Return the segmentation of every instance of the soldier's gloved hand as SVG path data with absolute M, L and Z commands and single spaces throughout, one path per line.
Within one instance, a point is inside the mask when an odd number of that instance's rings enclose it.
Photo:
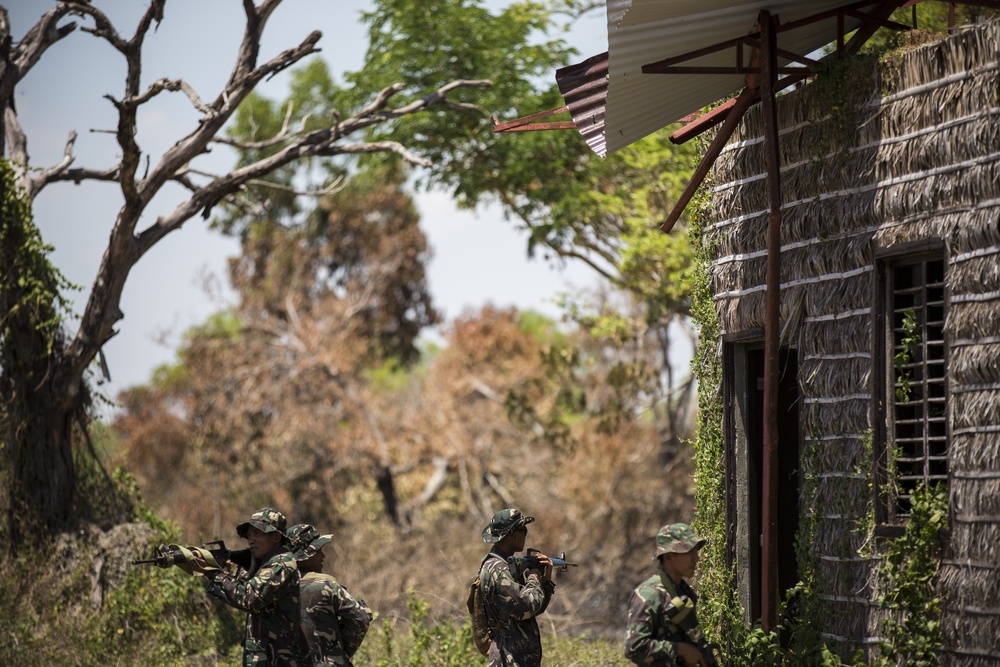
M 203 571 L 203 575 L 209 583 L 210 585 L 216 583 L 221 577 L 227 573 L 222 570 L 215 569 L 211 569 L 204 572 Z

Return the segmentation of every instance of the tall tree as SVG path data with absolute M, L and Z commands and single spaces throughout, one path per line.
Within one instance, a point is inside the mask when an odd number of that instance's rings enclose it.
M 695 141 L 677 148 L 663 131 L 602 160 L 588 150 L 577 132 L 495 133 L 488 117 L 468 114 L 447 123 L 430 114 L 408 124 L 387 123 L 371 130 L 371 141 L 394 140 L 433 157 L 433 166 L 417 174 L 419 185 L 447 189 L 462 207 L 499 202 L 508 218 L 526 232 L 528 254 L 556 262 L 583 262 L 611 285 L 615 294 L 591 304 L 568 304 L 568 314 L 625 354 L 636 353 L 650 366 L 644 376 L 658 380 L 646 392 L 666 454 L 676 452 L 687 425 L 692 383 L 689 373 L 675 372 L 672 352 L 678 333 L 693 335 L 688 324 L 692 263 L 684 219 L 673 234 L 663 235 L 657 227 L 688 180 L 699 157 Z M 463 77 L 489 77 L 495 85 L 476 100 L 490 115 L 507 118 L 561 106 L 563 101 L 552 81 L 553 71 L 576 56 L 557 36 L 565 27 L 563 18 L 593 9 L 593 2 L 516 2 L 493 14 L 476 0 L 380 0 L 365 18 L 369 25 L 369 47 L 365 67 L 345 76 L 350 86 L 341 90 L 312 66 L 303 71 L 288 98 L 281 103 L 259 101 L 244 108 L 237 128 L 278 127 L 287 109 L 306 118 L 312 109 L 339 104 L 355 95 L 362 99 L 393 80 L 401 83 L 400 95 L 414 96 L 426 85 L 436 86 L 456 70 Z
M 68 410 L 60 422 L 31 417 L 34 406 L 56 399 L 51 381 L 54 352 L 61 351 L 65 343 L 61 326 L 67 308 L 60 292 L 70 286 L 48 260 L 48 251 L 32 222 L 29 203 L 17 192 L 14 170 L 0 158 L 0 308 L 0 436 L 5 457 L 4 476 L 10 495 L 8 510 L 10 524 L 22 518 L 28 510 L 23 503 L 31 498 L 39 504 L 34 511 L 57 515 L 65 509 L 57 505 L 65 496 L 54 494 L 32 498 L 33 490 L 41 486 L 72 487 L 74 481 L 71 450 L 68 439 L 59 438 L 60 432 L 87 417 L 81 403 Z M 47 441 L 55 442 L 54 451 L 42 452 L 31 445 Z M 86 399 L 85 386 L 80 390 Z
M 260 42 L 266 24 L 282 0 L 244 0 L 245 30 L 229 78 L 214 98 L 206 101 L 184 80 L 163 78 L 144 87 L 141 79 L 144 43 L 152 28 L 169 19 L 166 0 L 153 0 L 140 17 L 130 37 L 124 36 L 100 7 L 84 0 L 60 0 L 19 40 L 11 35 L 7 10 L 0 6 L 0 89 L 5 157 L 18 169 L 17 186 L 29 202 L 55 181 L 103 181 L 117 183 L 122 201 L 106 249 L 77 328 L 64 343 L 53 338 L 44 360 L 45 374 L 40 380 L 22 366 L 4 367 L 6 385 L 21 389 L 22 401 L 5 406 L 5 451 L 12 474 L 8 489 L 9 544 L 15 546 L 30 534 L 46 535 L 71 523 L 75 485 L 72 451 L 72 424 L 89 400 L 87 370 L 122 318 L 119 302 L 131 269 L 149 250 L 196 215 L 210 216 L 213 208 L 248 185 L 299 160 L 335 155 L 392 152 L 412 163 L 427 165 L 428 160 L 395 141 L 367 142 L 365 130 L 437 107 L 470 109 L 468 102 L 453 103 L 449 98 L 454 92 L 489 86 L 489 82 L 453 79 L 396 104 L 401 85 L 390 85 L 365 98 L 365 102 L 326 120 L 322 127 L 294 132 L 276 151 L 221 176 L 200 176 L 189 167 L 192 160 L 210 150 L 239 106 L 261 81 L 282 71 L 317 51 L 318 31 L 264 63 L 259 61 Z M 51 46 L 73 33 L 78 24 L 64 20 L 71 16 L 80 17 L 84 29 L 121 56 L 125 66 L 124 90 L 117 96 L 108 96 L 117 113 L 117 162 L 105 167 L 73 167 L 75 134 L 68 140 L 62 162 L 39 171 L 30 163 L 26 141 L 13 102 L 18 83 Z M 146 164 L 136 136 L 141 110 L 166 92 L 182 92 L 200 114 L 200 120 L 153 164 Z M 170 212 L 143 226 L 140 222 L 152 198 L 170 182 L 180 183 L 189 195 Z M 7 332 L 3 341 L 18 339 L 18 332 Z M 22 391 L 43 383 L 44 391 Z M 12 327 L 20 321 L 6 320 Z

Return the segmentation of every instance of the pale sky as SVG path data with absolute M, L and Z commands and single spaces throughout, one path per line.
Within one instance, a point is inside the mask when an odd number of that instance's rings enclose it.
M 231 298 L 225 276 L 226 258 L 236 254 L 238 244 L 209 231 L 201 218 L 194 218 L 154 247 L 131 271 L 120 306 L 126 317 L 117 326 L 119 333 L 104 348 L 113 382 L 105 388 L 110 398 L 125 387 L 146 382 L 155 366 L 174 361 L 177 344 L 186 329 L 227 304 Z M 449 319 L 486 303 L 537 310 L 557 318 L 556 294 L 589 288 L 597 282 L 591 270 L 579 265 L 559 271 L 526 256 L 526 238 L 494 208 L 458 212 L 445 193 L 420 194 L 417 201 L 434 256 L 429 268 L 430 289 L 439 309 Z M 69 131 L 77 130 L 74 167 L 104 168 L 116 162 L 114 137 L 101 131 L 114 129 L 115 113 L 105 94 L 122 95 L 124 63 L 104 42 L 78 30 L 50 49 L 17 89 L 16 102 L 33 166 L 45 168 L 61 160 Z M 161 77 L 182 78 L 204 99 L 214 99 L 229 73 L 245 24 L 240 0 L 168 0 L 161 26 L 147 36 L 142 87 Z M 79 313 L 85 302 L 121 200 L 116 184 L 89 183 L 79 186 L 61 183 L 47 187 L 35 200 L 34 215 L 45 241 L 54 247 L 53 260 L 70 281 L 85 288 L 73 296 Z M 359 12 L 372 6 L 362 0 L 286 0 L 268 21 L 259 62 L 301 42 L 313 29 L 324 33 L 318 47 L 334 74 L 361 67 L 366 44 L 365 27 L 358 23 Z M 182 93 L 164 93 L 142 108 L 138 142 L 155 159 L 191 129 L 199 116 Z M 598 13 L 577 23 L 566 39 L 586 57 L 608 48 L 603 17 Z M 110 17 L 123 36 L 130 36 L 147 3 L 141 0 L 92 0 Z M 47 0 L 6 0 L 15 41 L 53 4 Z M 140 230 L 187 197 L 179 186 L 167 186 L 151 204 Z M 219 148 L 192 166 L 219 173 L 233 166 L 232 156 Z M 257 89 L 271 98 L 281 98 L 287 91 L 288 76 L 279 76 Z M 488 6 L 503 6 L 503 0 L 491 0 Z

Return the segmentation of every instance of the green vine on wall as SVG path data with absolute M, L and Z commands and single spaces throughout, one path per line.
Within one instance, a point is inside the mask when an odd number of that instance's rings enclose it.
M 911 499 L 911 513 L 903 536 L 887 543 L 886 552 L 876 574 L 881 591 L 879 604 L 894 613 L 883 622 L 878 667 L 894 667 L 901 662 L 909 667 L 932 667 L 939 664 L 938 652 L 943 644 L 943 634 L 941 626 L 941 600 L 935 590 L 942 549 L 942 532 L 948 524 L 948 491 L 942 484 L 929 488 L 923 485 L 913 492 Z
M 709 222 L 707 185 L 703 185 L 694 198 L 689 233 L 695 254 L 694 288 L 692 298 L 692 318 L 699 333 L 699 342 L 692 363 L 692 371 L 698 382 L 698 413 L 694 446 L 695 508 L 694 529 L 708 541 L 701 553 L 698 577 L 699 596 L 699 619 L 708 636 L 722 645 L 724 650 L 732 644 L 734 654 L 738 655 L 740 650 L 732 639 L 728 642 L 723 639 L 728 633 L 743 628 L 742 614 L 735 596 L 735 573 L 727 566 L 726 557 L 727 544 L 725 490 L 724 444 L 722 421 L 722 361 L 719 353 L 720 325 L 714 304 L 710 269 L 713 250 L 703 227 Z
M 813 153 L 817 161 L 824 161 L 831 158 L 842 166 L 849 153 L 849 147 L 857 145 L 860 111 L 863 107 L 861 96 L 871 89 L 871 83 L 877 59 L 867 54 L 857 54 L 851 56 L 831 58 L 816 65 L 816 77 L 808 87 L 811 108 L 820 114 L 822 118 L 814 118 L 813 132 L 816 149 Z
M 820 437 L 818 413 L 813 415 L 813 433 L 802 453 L 802 510 L 796 542 L 796 555 L 802 579 L 788 594 L 779 612 L 780 643 L 778 633 L 765 631 L 758 623 L 748 629 L 736 594 L 735 573 L 726 563 L 727 531 L 722 391 L 723 371 L 719 348 L 721 327 L 714 307 L 710 268 L 713 251 L 705 233 L 707 200 L 699 199 L 690 230 L 698 264 L 691 316 L 699 330 L 699 343 L 692 366 L 699 385 L 699 411 L 695 444 L 696 509 L 694 524 L 697 531 L 708 539 L 699 567 L 699 616 L 708 636 L 723 646 L 730 667 L 754 667 L 779 664 L 824 667 L 867 664 L 861 650 L 845 662 L 827 643 L 823 633 L 831 611 L 820 596 L 815 547 L 819 477 Z M 937 664 L 937 652 L 943 642 L 940 624 L 941 601 L 933 592 L 940 555 L 940 530 L 947 524 L 947 493 L 939 489 L 932 492 L 919 491 L 914 494 L 912 511 L 903 537 L 884 544 L 885 555 L 877 572 L 881 605 L 896 612 L 880 630 L 886 641 L 874 666 L 892 667 L 901 664 L 923 667 Z M 859 554 L 869 559 L 876 558 L 880 547 L 874 543 L 876 480 L 872 475 L 873 436 L 870 430 L 865 435 L 853 471 L 867 481 L 868 503 L 852 530 L 865 538 Z M 903 352 L 912 360 L 920 340 L 915 313 L 905 313 Z
M 912 392 L 911 386 L 912 372 L 905 367 L 914 360 L 921 343 L 920 327 L 913 307 L 905 310 L 902 324 L 903 336 L 900 342 L 901 349 L 893 357 L 893 363 L 897 370 L 895 395 L 898 402 L 908 402 Z

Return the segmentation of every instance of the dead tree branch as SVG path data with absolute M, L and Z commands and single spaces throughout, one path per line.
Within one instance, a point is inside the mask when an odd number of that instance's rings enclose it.
M 226 83 L 213 100 L 204 100 L 181 78 L 162 78 L 144 88 L 141 83 L 143 44 L 152 26 L 164 21 L 165 0 L 152 0 L 129 37 L 124 36 L 102 10 L 83 0 L 61 0 L 15 47 L 11 46 L 6 12 L 0 6 L 0 46 L 4 69 L 0 73 L 0 92 L 5 100 L 12 99 L 16 85 L 47 48 L 76 29 L 76 23 L 60 26 L 58 21 L 69 14 L 84 17 L 88 23 L 81 30 L 107 43 L 125 59 L 126 73 L 122 94 L 107 97 L 118 113 L 114 135 L 119 148 L 119 162 L 105 169 L 73 168 L 75 135 L 69 137 L 61 161 L 23 182 L 32 199 L 52 182 L 93 180 L 117 182 L 123 201 L 112 229 L 107 248 L 77 330 L 60 359 L 56 384 L 62 388 L 63 409 L 79 399 L 83 374 L 103 344 L 114 335 L 116 323 L 123 317 L 119 305 L 126 279 L 135 263 L 165 236 L 199 213 L 206 217 L 221 200 L 239 198 L 250 185 L 277 187 L 266 179 L 275 170 L 304 158 L 382 152 L 392 152 L 413 164 L 428 166 L 427 160 L 397 142 L 344 141 L 353 134 L 435 107 L 474 112 L 474 105 L 449 99 L 449 93 L 464 88 L 482 88 L 491 85 L 489 81 L 458 80 L 395 109 L 389 103 L 404 86 L 389 86 L 344 122 L 335 111 L 328 127 L 306 132 L 304 119 L 299 130 L 290 132 L 291 108 L 280 133 L 255 148 L 278 148 L 275 153 L 225 175 L 213 176 L 193 171 L 189 164 L 215 143 L 236 144 L 220 138 L 224 126 L 259 83 L 285 70 L 317 51 L 321 34 L 315 30 L 300 43 L 259 64 L 260 41 L 268 20 L 282 0 L 243 0 L 246 23 L 236 60 Z M 138 142 L 138 110 L 164 92 L 183 92 L 202 115 L 194 129 L 177 141 L 147 170 L 147 157 Z M 189 192 L 188 199 L 141 231 L 136 227 L 151 200 L 170 181 L 181 183 Z M 3 114 L 6 136 L 13 137 L 11 158 L 20 160 L 28 174 L 28 148 L 14 108 L 7 102 Z M 317 192 L 301 192 L 296 194 L 328 194 L 339 182 Z M 209 182 L 200 185 L 192 175 L 208 176 Z
M 204 104 L 192 87 L 181 79 L 172 79 L 162 78 L 150 85 L 146 92 L 139 96 L 125 101 L 126 104 L 137 106 L 150 100 L 161 92 L 166 91 L 174 92 L 181 91 L 185 93 L 191 101 L 195 108 L 210 117 L 214 115 L 214 110 Z
M 14 44 L 10 31 L 9 15 L 5 7 L 0 6 L 0 98 L 3 109 L 3 130 L 0 134 L 0 155 L 6 154 L 10 161 L 26 167 L 29 161 L 23 132 L 16 120 L 16 113 L 13 104 L 13 94 L 17 85 L 51 46 L 73 32 L 78 27 L 74 21 L 61 26 L 57 23 L 67 15 L 74 12 L 73 3 L 62 3 L 45 13 L 20 41 Z
M 213 139 L 214 143 L 230 146 L 242 150 L 259 150 L 273 147 L 295 136 L 299 136 L 305 131 L 305 127 L 312 114 L 308 113 L 301 119 L 298 130 L 294 132 L 289 132 L 290 123 L 293 111 L 293 105 L 289 102 L 286 108 L 286 112 L 282 126 L 278 132 L 271 138 L 258 142 L 249 142 L 241 141 L 225 137 L 220 137 Z

